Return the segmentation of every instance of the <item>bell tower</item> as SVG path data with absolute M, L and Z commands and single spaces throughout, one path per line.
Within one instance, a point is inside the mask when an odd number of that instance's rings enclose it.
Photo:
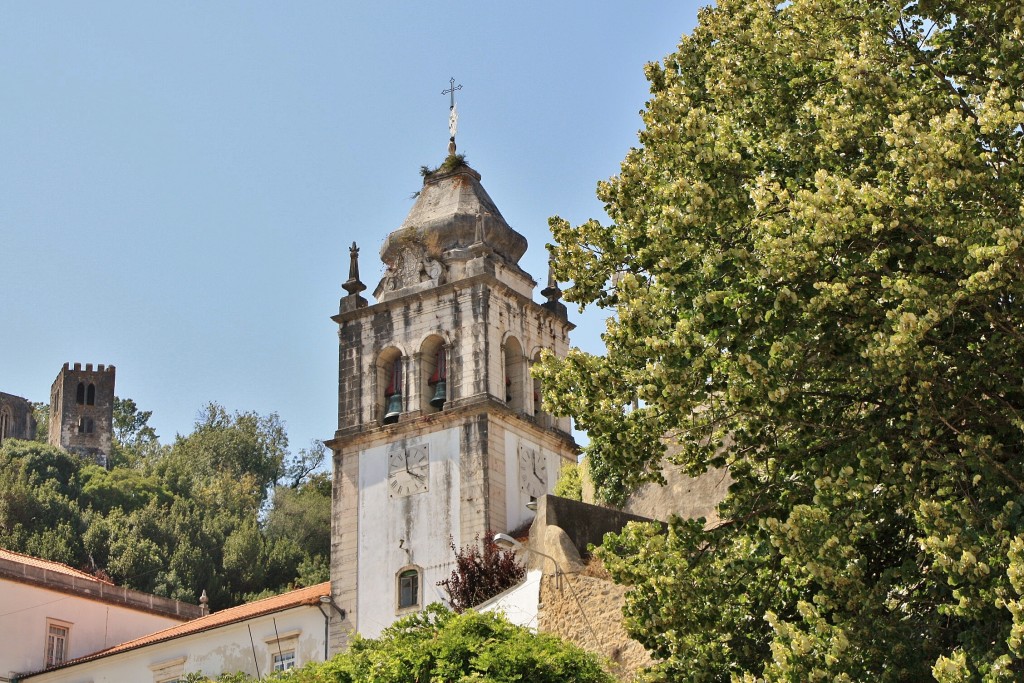
M 422 190 L 403 224 L 386 238 L 379 254 L 386 268 L 369 305 L 358 273 L 358 247 L 351 245 L 349 275 L 335 320 L 339 331 L 338 430 L 328 443 L 334 458 L 331 593 L 346 617 L 332 621 L 331 650 L 342 649 L 352 629 L 372 638 L 398 617 L 440 599 L 436 583 L 449 576 L 455 562 L 449 538 L 459 547 L 491 531 L 508 531 L 529 522 L 533 515 L 526 504 L 552 490 L 562 464 L 577 460 L 568 418 L 557 419 L 541 411 L 539 385 L 529 373 L 543 348 L 565 356 L 572 328 L 556 284 L 549 279 L 543 305 L 532 300 L 536 282 L 517 265 L 527 246 L 526 239 L 508 225 L 480 183 L 481 175 L 452 154 L 438 171 L 425 175 Z

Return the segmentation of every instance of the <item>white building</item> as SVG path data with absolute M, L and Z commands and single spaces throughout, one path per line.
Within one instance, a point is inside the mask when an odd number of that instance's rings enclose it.
M 17 673 L 40 670 L 185 621 L 201 614 L 200 607 L 119 587 L 62 564 L 0 549 L 0 681 L 13 681 Z
M 20 676 L 17 680 L 39 683 L 175 683 L 189 673 L 199 672 L 213 679 L 223 673 L 243 672 L 258 678 L 271 671 L 287 669 L 325 659 L 327 619 L 334 608 L 330 601 L 329 582 L 317 585 L 220 611 L 71 660 L 52 668 Z

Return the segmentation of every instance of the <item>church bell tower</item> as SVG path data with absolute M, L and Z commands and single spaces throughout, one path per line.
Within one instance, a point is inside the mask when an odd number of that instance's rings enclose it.
M 441 168 L 425 176 L 422 190 L 403 224 L 386 238 L 379 254 L 386 268 L 369 305 L 359 275 L 357 246 L 351 246 L 349 278 L 335 320 L 339 335 L 338 430 L 328 444 L 334 454 L 331 590 L 337 608 L 331 631 L 331 651 L 342 650 L 352 629 L 371 638 L 396 619 L 442 598 L 436 583 L 450 575 L 455 560 L 451 547 L 470 543 L 490 531 L 505 532 L 527 524 L 534 517 L 527 504 L 552 490 L 562 464 L 577 461 L 568 418 L 557 419 L 541 410 L 540 387 L 529 372 L 544 348 L 564 357 L 572 328 L 556 284 L 549 279 L 542 304 L 532 300 L 536 282 L 517 264 L 527 247 L 526 239 L 510 227 L 480 183 L 481 175 L 452 154 Z

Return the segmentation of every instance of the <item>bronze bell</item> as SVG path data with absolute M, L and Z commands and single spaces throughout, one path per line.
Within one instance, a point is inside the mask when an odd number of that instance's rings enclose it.
M 443 406 L 446 400 L 446 379 L 439 379 L 434 386 L 435 391 L 433 396 L 429 402 L 431 406 L 440 410 Z
M 437 349 L 436 356 L 436 362 L 434 371 L 428 380 L 428 385 L 434 387 L 434 396 L 429 400 L 429 404 L 436 409 L 441 410 L 446 400 L 446 387 L 447 365 L 445 347 L 442 346 Z
M 402 396 L 399 392 L 388 396 L 386 410 L 383 421 L 384 424 L 391 424 L 397 422 L 402 409 Z

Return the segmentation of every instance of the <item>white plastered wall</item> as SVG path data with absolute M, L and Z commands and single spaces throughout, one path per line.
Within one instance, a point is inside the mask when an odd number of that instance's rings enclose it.
M 460 498 L 460 430 L 455 428 L 365 450 L 359 454 L 359 511 L 357 623 L 362 636 L 375 637 L 398 616 L 396 588 L 396 575 L 402 567 L 415 566 L 420 569 L 420 606 L 442 600 L 436 583 L 450 575 L 454 563 L 449 543 L 450 536 L 459 544 Z M 387 485 L 389 449 L 413 446 L 426 443 L 429 457 L 428 491 L 392 499 Z

